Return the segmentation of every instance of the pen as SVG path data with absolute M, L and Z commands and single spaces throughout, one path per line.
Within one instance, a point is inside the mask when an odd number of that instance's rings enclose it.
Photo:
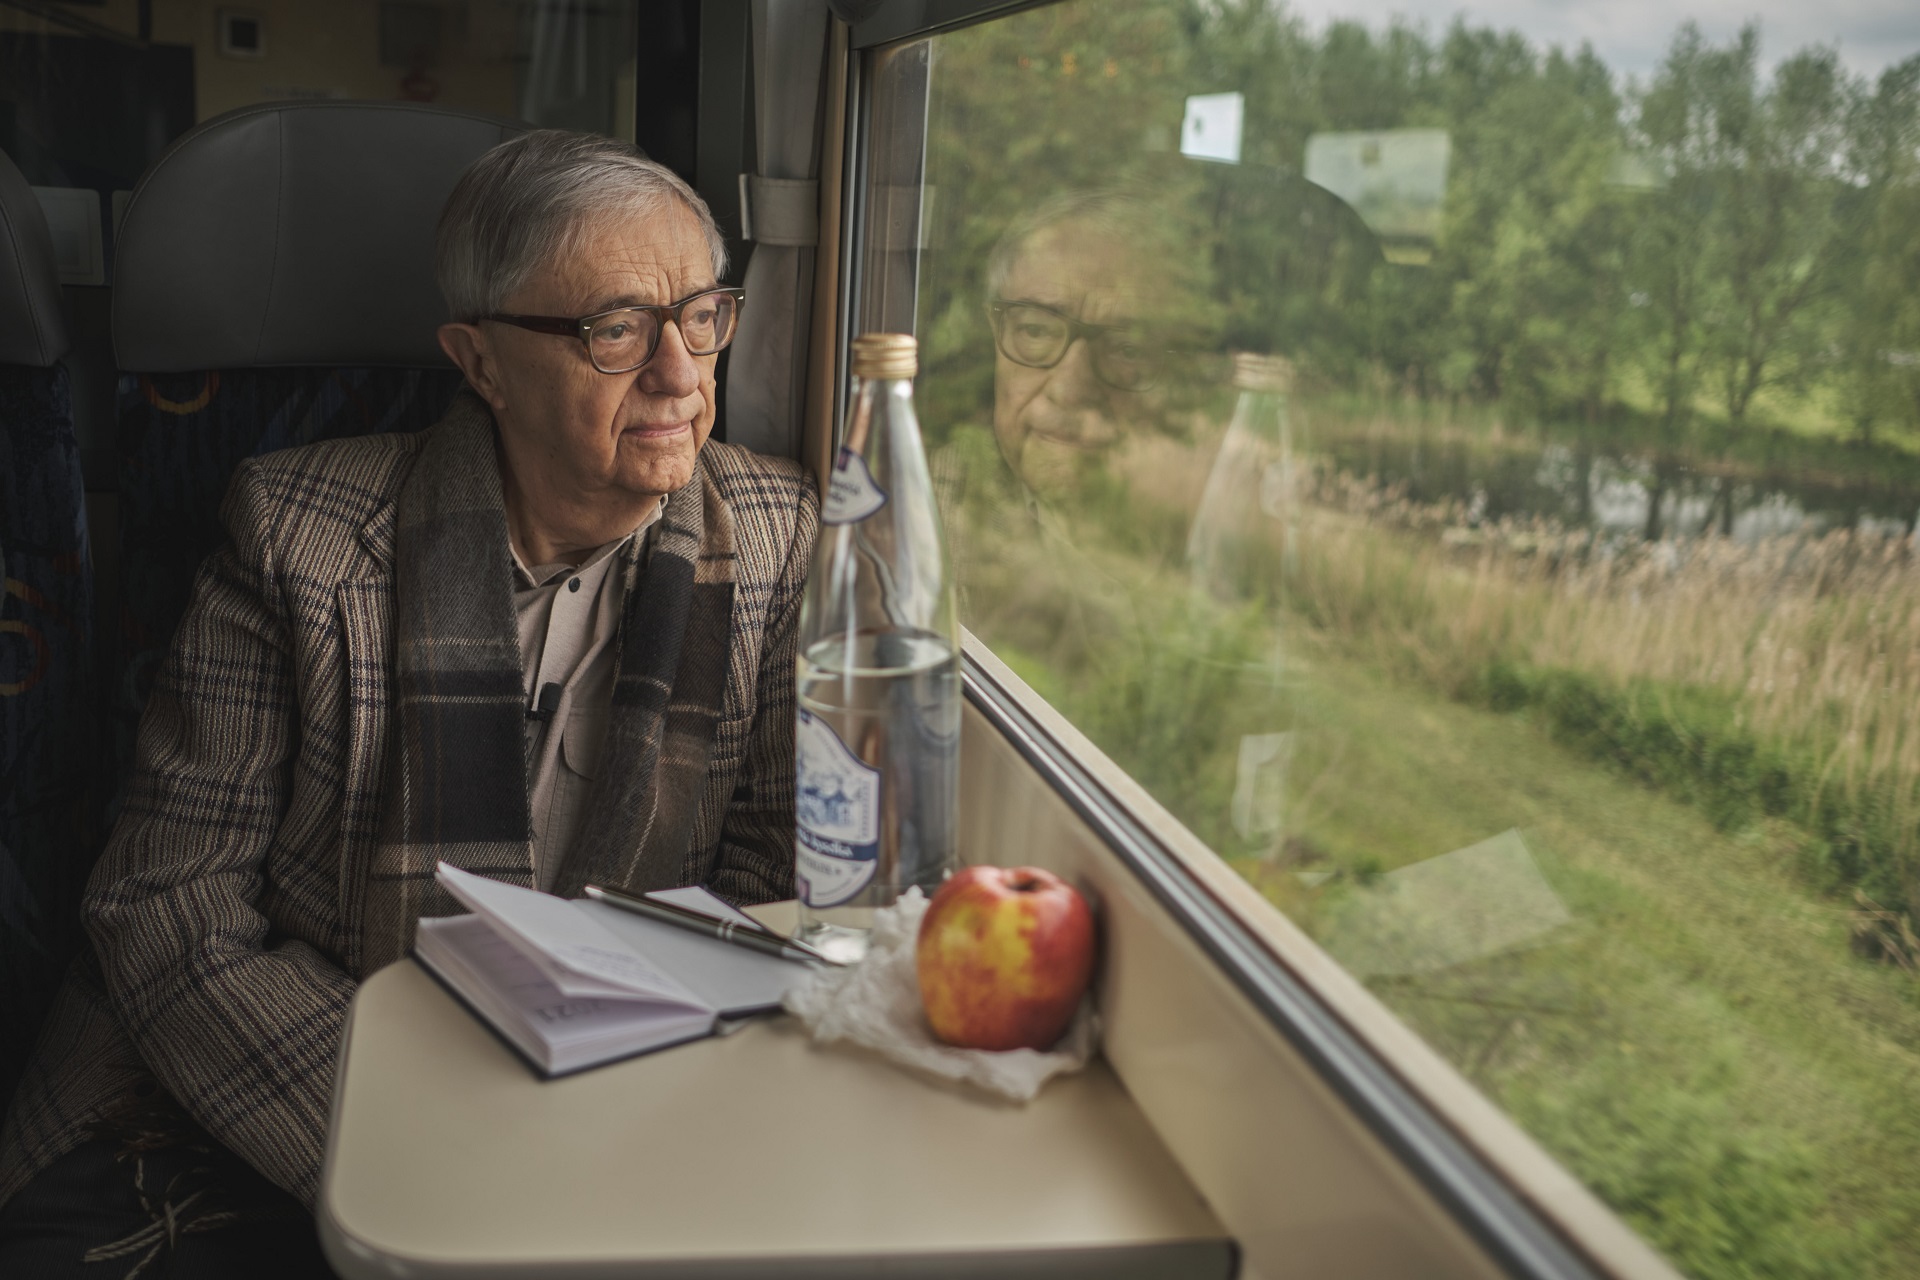
M 840 964 L 811 947 L 764 930 L 758 925 L 746 926 L 673 904 L 654 901 L 593 884 L 585 884 L 583 891 L 587 897 L 650 919 L 684 928 L 727 943 L 794 962 Z

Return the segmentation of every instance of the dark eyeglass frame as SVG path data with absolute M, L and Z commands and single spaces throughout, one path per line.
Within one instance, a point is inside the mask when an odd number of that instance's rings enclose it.
M 583 317 L 574 318 L 504 313 L 487 313 L 479 319 L 513 325 L 530 331 L 578 338 L 596 370 L 609 374 L 631 372 L 645 366 L 653 357 L 669 321 L 681 330 L 684 341 L 686 332 L 680 321 L 682 310 L 698 301 L 720 295 L 730 297 L 734 304 L 733 324 L 724 340 L 708 350 L 697 350 L 689 343 L 689 353 L 698 356 L 713 355 L 726 348 L 737 332 L 739 316 L 744 307 L 746 294 L 743 288 L 721 286 L 705 289 L 670 304 L 640 304 L 618 307 Z M 655 318 L 656 326 L 650 347 L 637 362 L 620 369 L 606 369 L 594 357 L 591 336 L 595 325 L 614 316 L 644 311 Z
M 1119 391 L 1139 392 L 1153 389 L 1157 381 L 1150 372 L 1131 382 L 1115 379 L 1105 365 L 1102 346 L 1097 340 L 1108 334 L 1133 329 L 1133 325 L 1106 325 L 1083 321 L 1056 308 L 1028 300 L 994 298 L 987 303 L 997 349 L 1010 361 L 1027 368 L 1052 369 L 1060 365 L 1076 341 L 1089 340 L 1093 358 L 1090 362 L 1095 376 L 1102 384 Z M 1024 358 L 1007 348 L 1004 336 L 1008 310 L 1016 307 L 1042 312 L 1059 320 L 1067 327 L 1067 340 L 1052 361 L 1039 362 Z

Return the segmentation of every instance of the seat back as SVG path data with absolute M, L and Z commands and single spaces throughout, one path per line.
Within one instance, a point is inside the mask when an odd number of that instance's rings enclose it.
M 141 180 L 125 216 L 117 245 L 112 328 L 121 377 L 118 432 L 123 591 L 111 707 L 116 759 L 125 766 L 154 672 L 167 651 L 201 560 L 223 540 L 218 507 L 234 468 L 246 457 L 340 436 L 421 429 L 440 418 L 461 380 L 437 346 L 434 330 L 447 318 L 433 278 L 433 236 L 440 210 L 458 177 L 480 154 L 527 127 L 508 121 L 406 103 L 303 102 L 242 108 L 210 120 L 180 138 Z
M 60 976 L 80 943 L 77 904 L 96 843 L 90 817 L 96 719 L 90 712 L 91 569 L 83 484 L 68 373 L 59 361 L 69 346 L 52 239 L 37 199 L 12 161 L 0 153 L 0 1029 L 0 1100 L 10 1097 Z

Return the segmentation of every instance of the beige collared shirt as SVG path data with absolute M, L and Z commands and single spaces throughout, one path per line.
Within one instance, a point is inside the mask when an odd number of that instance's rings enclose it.
M 587 791 L 599 770 L 609 723 L 618 630 L 624 604 L 625 575 L 622 569 L 629 547 L 637 550 L 660 515 L 660 506 L 630 535 L 595 549 L 577 566 L 554 564 L 527 567 L 515 549 L 513 595 L 528 715 L 526 732 L 533 859 L 537 886 L 548 891 L 585 820 Z

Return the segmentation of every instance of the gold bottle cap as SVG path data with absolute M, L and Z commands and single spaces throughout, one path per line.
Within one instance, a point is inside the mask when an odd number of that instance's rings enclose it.
M 1236 351 L 1233 355 L 1233 384 L 1237 389 L 1284 394 L 1291 390 L 1294 372 L 1292 364 L 1286 357 Z
M 862 380 L 879 379 L 911 379 L 917 375 L 917 340 L 913 335 L 898 333 L 866 333 L 855 338 L 851 345 L 852 374 Z

